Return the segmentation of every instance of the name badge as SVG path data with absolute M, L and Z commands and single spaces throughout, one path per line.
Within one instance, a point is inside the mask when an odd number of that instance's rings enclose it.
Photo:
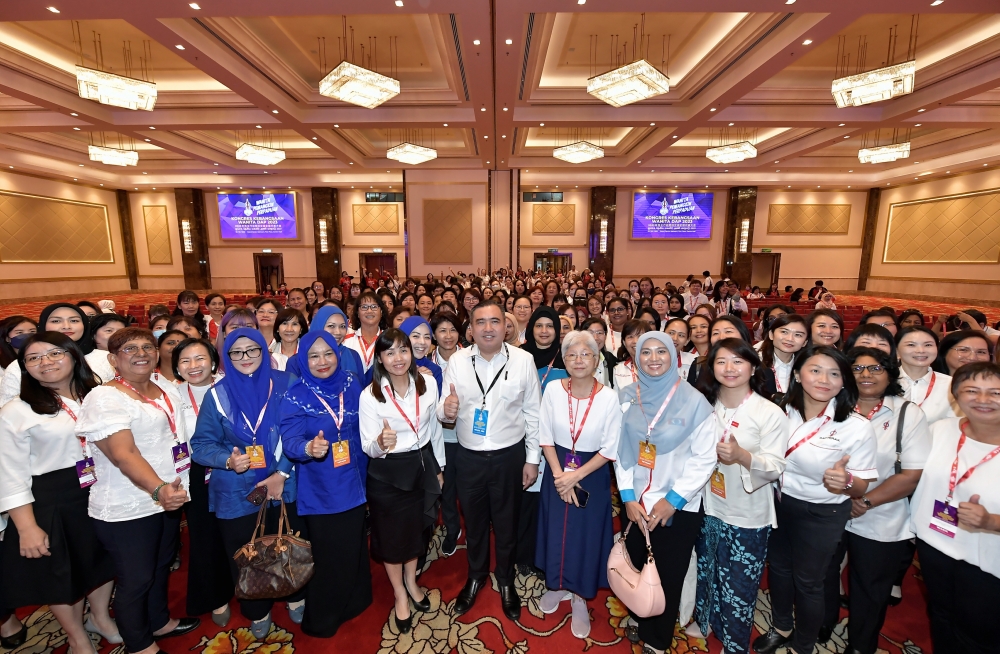
M 656 448 L 655 444 L 644 442 L 640 444 L 638 463 L 641 466 L 652 470 L 655 466 Z
M 486 436 L 488 421 L 488 415 L 489 411 L 485 409 L 476 409 L 474 413 L 474 417 L 472 431 L 474 435 L 485 437 Z
M 97 481 L 94 461 L 92 457 L 87 457 L 84 459 L 76 462 L 76 470 L 81 488 L 86 488 L 92 485 Z
M 266 467 L 266 463 L 263 446 L 261 445 L 252 445 L 246 447 L 246 452 L 250 457 L 250 469 L 258 469 Z
M 571 452 L 567 452 L 565 457 L 564 466 L 564 470 L 576 470 L 582 466 L 582 459 L 580 455 Z
M 333 463 L 335 468 L 350 464 L 350 453 L 348 441 L 338 441 L 332 444 L 333 454 Z
M 189 449 L 187 443 L 181 443 L 172 447 L 172 453 L 175 466 L 175 470 L 178 474 L 188 470 L 191 466 L 191 459 Z
M 206 485 L 209 484 L 212 474 L 212 468 L 206 468 L 205 471 L 204 482 Z
M 720 470 L 716 469 L 713 473 L 710 479 L 710 489 L 713 494 L 723 499 L 726 499 L 726 492 L 724 475 Z
M 933 530 L 950 538 L 955 538 L 957 532 L 958 522 L 958 518 L 957 507 L 952 506 L 944 502 L 935 500 L 934 505 L 933 512 L 929 526 Z

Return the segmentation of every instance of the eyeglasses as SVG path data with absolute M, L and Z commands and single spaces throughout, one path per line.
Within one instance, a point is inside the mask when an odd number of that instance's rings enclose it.
M 141 346 L 135 346 L 135 345 L 123 347 L 118 351 L 128 356 L 132 356 L 140 352 L 140 351 L 145 354 L 151 354 L 157 350 L 156 346 L 150 344 L 146 344 Z
M 227 354 L 232 361 L 239 361 L 245 358 L 256 359 L 260 357 L 263 349 L 259 347 L 251 347 L 244 351 L 232 350 Z
M 985 395 L 985 401 L 996 404 L 1000 404 L 1000 390 L 992 389 L 987 389 L 983 390 L 972 388 L 959 390 L 958 396 L 964 400 L 970 402 L 978 400 L 981 395 Z
M 567 354 L 564 358 L 565 361 L 574 361 L 578 360 L 585 361 L 589 361 L 593 359 L 594 355 L 588 351 L 584 353 L 576 354 Z
M 365 311 L 372 311 L 377 310 L 381 307 L 375 304 L 365 304 L 359 306 L 359 309 Z
M 608 314 L 609 313 L 624 313 L 627 311 L 626 307 L 622 307 L 621 306 L 607 309 Z
M 885 367 L 879 364 L 867 365 L 869 366 L 857 365 L 853 365 L 851 368 L 854 374 L 859 375 L 863 373 L 866 369 L 871 375 L 878 375 L 883 373 L 886 371 Z
M 950 350 L 962 357 L 966 357 L 972 355 L 989 357 L 989 351 L 985 349 L 976 349 L 964 346 L 960 347 L 955 347 Z
M 269 316 L 273 317 L 278 315 L 278 312 L 273 310 L 259 310 L 256 312 L 258 316 L 264 315 L 262 316 Z
M 43 354 L 26 356 L 24 360 L 26 367 L 35 367 L 40 365 L 46 358 L 53 362 L 61 361 L 67 354 L 66 350 L 54 349 Z

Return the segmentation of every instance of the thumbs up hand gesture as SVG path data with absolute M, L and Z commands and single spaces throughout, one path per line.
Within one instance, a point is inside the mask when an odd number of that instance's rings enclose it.
M 179 475 L 173 482 L 161 488 L 158 494 L 160 504 L 164 510 L 169 511 L 175 510 L 181 507 L 189 499 L 186 491 L 183 487 Z
M 450 394 L 446 397 L 444 405 L 444 414 L 448 421 L 453 422 L 456 420 L 459 412 L 459 400 L 454 383 L 450 384 Z
M 389 425 L 387 419 L 383 419 L 384 427 L 378 438 L 378 443 L 381 450 L 385 452 L 391 452 L 394 448 L 397 442 L 396 433 Z
M 980 494 L 970 496 L 969 501 L 959 503 L 958 508 L 958 517 L 959 527 L 970 530 L 981 530 L 1000 531 L 1000 516 L 990 514 L 984 506 L 980 504 Z
M 835 463 L 833 467 L 824 472 L 823 480 L 824 484 L 828 491 L 834 494 L 843 494 L 848 484 L 853 480 L 853 476 L 846 469 L 847 464 L 850 459 L 850 455 L 844 455 L 840 460 Z
M 306 454 L 316 459 L 320 459 L 325 456 L 329 448 L 329 442 L 325 440 L 322 429 L 320 430 L 316 437 L 306 445 Z

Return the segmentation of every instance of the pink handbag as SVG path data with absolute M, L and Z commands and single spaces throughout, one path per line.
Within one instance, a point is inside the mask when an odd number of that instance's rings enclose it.
M 636 616 L 646 618 L 662 614 L 665 608 L 665 598 L 651 548 L 649 535 L 644 525 L 641 526 L 645 537 L 648 555 L 645 566 L 640 571 L 635 568 L 630 560 L 625 543 L 629 531 L 633 523 L 629 523 L 624 534 L 613 546 L 607 564 L 607 574 L 611 590 Z

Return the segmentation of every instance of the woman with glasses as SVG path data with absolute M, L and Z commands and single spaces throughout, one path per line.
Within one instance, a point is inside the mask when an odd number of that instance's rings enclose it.
M 606 349 L 617 356 L 622 343 L 622 330 L 626 322 L 629 320 L 630 310 L 627 300 L 614 296 L 606 303 L 606 311 L 608 323 L 608 331 Z
M 288 361 L 297 353 L 300 339 L 308 328 L 308 323 L 301 313 L 293 309 L 285 308 L 280 311 L 275 319 L 278 342 L 278 349 L 271 356 L 273 365 L 280 370 L 286 370 Z
M 970 331 L 956 331 L 945 336 L 940 342 L 938 357 L 933 367 L 937 372 L 954 376 L 957 369 L 964 365 L 976 362 L 989 362 L 991 358 L 991 351 L 989 342 L 983 333 Z
M 168 575 L 177 550 L 181 507 L 189 500 L 187 489 L 191 458 L 186 426 L 180 412 L 180 398 L 175 388 L 158 386 L 151 378 L 157 362 L 157 350 L 151 331 L 131 326 L 113 334 L 107 343 L 117 374 L 114 380 L 90 391 L 82 403 L 75 428 L 76 435 L 87 440 L 95 465 L 96 482 L 90 487 L 89 510 L 97 536 L 114 561 L 116 584 L 114 605 L 117 624 L 127 652 L 134 654 L 154 654 L 159 651 L 156 640 L 185 634 L 197 628 L 201 621 L 195 618 L 171 619 L 168 606 Z
M 547 463 L 540 492 L 535 566 L 544 572 L 547 590 L 538 603 L 545 614 L 555 613 L 563 600 L 571 600 L 571 632 L 578 638 L 587 638 L 591 628 L 587 601 L 595 598 L 599 589 L 608 587 L 606 564 L 613 540 L 610 467 L 606 464 L 616 458 L 622 417 L 617 393 L 594 378 L 602 349 L 588 330 L 568 333 L 561 346 L 569 377 L 547 387 L 543 394 L 540 412 L 539 442 Z
M 21 395 L 0 411 L 0 511 L 9 511 L 11 520 L 4 534 L 3 553 L 0 559 L 0 591 L 7 606 L 16 607 L 48 604 L 75 652 L 90 654 L 94 652 L 87 631 L 107 634 L 110 644 L 123 642 L 108 611 L 112 591 L 114 572 L 113 562 L 98 540 L 87 511 L 91 484 L 94 480 L 89 447 L 81 445 L 74 432 L 76 418 L 80 413 L 80 403 L 97 384 L 74 341 L 54 331 L 30 336 L 17 361 L 24 373 Z M 91 615 L 84 623 L 84 594 L 89 599 Z
M 258 329 L 264 337 L 269 352 L 273 353 L 280 350 L 280 343 L 276 330 L 276 318 L 283 308 L 276 300 L 271 299 L 267 299 L 260 302 L 257 306 L 255 312 L 258 324 Z M 308 310 L 308 304 L 304 311 Z
M 357 352 L 361 359 L 364 373 L 368 375 L 374 363 L 374 354 L 375 344 L 379 336 L 386 327 L 387 312 L 373 291 L 367 290 L 358 296 L 354 303 L 354 314 L 350 325 L 355 329 L 354 334 L 344 340 L 344 344 L 349 348 Z
M 896 345 L 901 368 L 899 382 L 903 390 L 903 398 L 921 408 L 929 426 L 941 420 L 956 417 L 956 406 L 950 392 L 952 377 L 932 369 L 939 352 L 937 335 L 929 328 L 920 326 L 903 329 L 897 336 Z
M 211 388 L 201 408 L 192 442 L 195 460 L 213 471 L 209 489 L 210 507 L 218 519 L 233 581 L 238 581 L 239 573 L 232 556 L 252 539 L 260 505 L 247 499 L 257 488 L 264 488 L 269 505 L 265 512 L 266 533 L 275 533 L 281 512 L 279 500 L 285 501 L 292 532 L 304 529 L 295 509 L 296 492 L 294 464 L 282 452 L 279 432 L 280 404 L 292 378 L 288 373 L 270 368 L 265 338 L 256 330 L 240 328 L 227 335 L 222 353 L 226 375 Z M 263 639 L 272 627 L 271 611 L 274 601 L 270 599 L 240 600 L 241 614 L 251 621 L 251 631 L 257 639 Z M 304 608 L 304 588 L 286 599 L 291 620 L 301 624 Z
M 1000 365 L 988 362 L 973 362 L 959 368 L 953 377 L 951 390 L 964 417 L 941 420 L 931 426 L 931 450 L 910 505 L 911 526 L 915 533 L 922 577 L 926 585 L 933 651 L 937 654 L 960 654 L 997 652 L 996 598 L 1000 595 Z

